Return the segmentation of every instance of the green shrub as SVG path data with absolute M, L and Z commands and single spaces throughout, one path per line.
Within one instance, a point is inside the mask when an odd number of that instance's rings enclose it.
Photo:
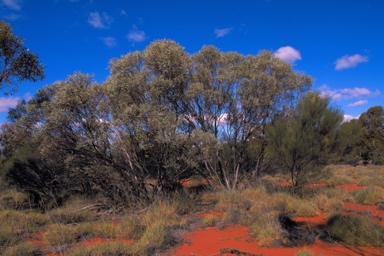
M 366 246 L 380 248 L 384 247 L 384 227 L 377 224 L 369 217 L 358 217 L 351 215 L 345 216 L 341 214 L 335 214 L 329 218 L 327 222 L 327 226 L 326 230 L 331 237 L 339 241 L 342 241 L 350 245 L 361 246 Z

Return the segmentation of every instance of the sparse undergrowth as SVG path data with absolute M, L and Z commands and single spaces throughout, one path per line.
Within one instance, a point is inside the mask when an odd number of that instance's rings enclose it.
M 325 227 L 315 228 L 321 237 L 327 235 L 334 241 L 340 241 L 353 246 L 367 246 L 379 248 L 384 247 L 384 228 L 376 223 L 368 216 L 343 215 L 343 202 L 348 201 L 364 204 L 377 204 L 379 209 L 384 201 L 384 189 L 376 183 L 369 184 L 371 180 L 382 177 L 384 172 L 377 170 L 365 174 L 362 168 L 344 168 L 338 173 L 336 167 L 332 167 L 335 179 L 333 185 L 357 183 L 365 187 L 356 191 L 349 191 L 329 186 L 314 189 L 308 188 L 301 193 L 292 194 L 290 190 L 273 184 L 274 180 L 281 181 L 281 177 L 276 178 L 269 176 L 254 183 L 249 182 L 244 190 L 208 190 L 192 196 L 185 193 L 178 193 L 171 197 L 161 198 L 141 210 L 131 209 L 119 214 L 104 213 L 99 209 L 91 207 L 95 202 L 78 197 L 68 201 L 64 206 L 42 213 L 27 209 L 23 210 L 26 200 L 22 193 L 8 190 L 1 198 L 0 223 L 0 255 L 42 255 L 53 252 L 71 255 L 150 255 L 161 253 L 178 244 L 181 238 L 178 234 L 190 230 L 192 222 L 187 218 L 196 211 L 221 211 L 223 215 L 220 219 L 214 215 L 207 215 L 192 227 L 216 228 L 220 229 L 235 224 L 250 227 L 250 233 L 258 242 L 260 247 L 293 246 L 309 244 L 315 239 L 315 233 L 301 228 L 289 218 L 294 217 L 312 217 L 324 212 L 328 221 Z M 35 244 L 27 241 L 40 234 L 43 243 Z M 295 255 L 315 255 L 308 249 L 299 251 Z M 106 239 L 99 243 L 86 244 L 93 239 Z M 354 180 L 355 176 L 362 180 Z

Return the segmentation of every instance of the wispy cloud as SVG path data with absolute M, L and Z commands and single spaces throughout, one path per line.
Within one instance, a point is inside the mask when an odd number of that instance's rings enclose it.
M 339 70 L 348 69 L 356 67 L 359 63 L 368 62 L 368 57 L 364 56 L 362 56 L 359 54 L 354 54 L 356 55 L 351 55 L 353 56 L 346 55 L 340 58 L 335 61 L 335 70 Z
M 359 101 L 349 104 L 346 106 L 352 107 L 364 105 L 368 103 L 368 101 L 366 100 L 359 100 Z
M 345 114 L 343 120 L 343 122 L 348 122 L 354 119 L 358 119 L 359 117 L 360 116 L 354 117 L 355 116 Z
M 120 15 L 127 16 L 127 14 L 125 10 L 123 9 L 120 10 Z
M 22 18 L 22 15 L 14 13 L 13 13 L 3 16 L 4 19 L 13 21 L 18 20 Z
M 2 0 L 2 4 L 9 8 L 10 9 L 15 10 L 19 10 L 21 9 L 21 5 L 19 0 Z
M 139 42 L 143 42 L 146 38 L 145 32 L 141 30 L 138 30 L 136 26 L 133 26 L 133 28 L 126 36 L 129 41 L 138 43 Z
M 276 57 L 282 60 L 290 63 L 294 63 L 295 61 L 303 59 L 301 57 L 301 56 L 300 52 L 294 48 L 290 46 L 286 46 L 278 49 L 274 54 Z
M 319 88 L 321 95 L 329 97 L 333 99 L 334 100 L 344 100 L 348 99 L 364 97 L 371 96 L 377 96 L 381 94 L 379 90 L 377 90 L 374 92 L 368 89 L 363 87 L 361 88 L 357 87 L 353 88 L 331 89 L 328 85 L 324 85 Z
M 95 28 L 108 28 L 111 23 L 113 22 L 113 18 L 105 13 L 102 14 L 102 16 L 99 12 L 95 11 L 97 12 L 91 12 L 89 15 L 88 19 L 88 23 Z
M 16 107 L 17 104 L 20 99 L 21 98 L 15 97 L 0 97 L 0 112 L 8 112 L 9 108 L 13 108 Z
M 104 37 L 106 38 L 101 38 L 101 39 L 108 47 L 112 48 L 116 46 L 117 45 L 117 41 L 116 38 L 112 37 Z
M 216 34 L 216 38 L 218 38 L 223 37 L 229 34 L 233 28 L 230 27 L 230 28 L 217 29 L 217 27 L 214 31 L 215 36 Z

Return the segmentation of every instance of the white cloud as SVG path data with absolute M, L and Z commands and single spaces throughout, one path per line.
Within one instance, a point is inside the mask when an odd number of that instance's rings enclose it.
M 356 54 L 351 56 L 347 55 L 346 55 L 340 58 L 335 61 L 335 70 L 339 70 L 352 68 L 356 67 L 359 63 L 366 62 L 368 62 L 368 57 L 359 55 L 360 54 Z
M 368 103 L 368 101 L 366 100 L 359 100 L 359 101 L 349 104 L 346 106 L 352 107 L 364 105 Z
M 355 117 L 351 115 L 344 115 L 343 122 L 348 122 L 354 119 L 358 119 L 359 117 L 360 116 Z
M 113 22 L 113 18 L 104 13 L 101 15 L 97 11 L 95 12 L 91 12 L 89 15 L 88 19 L 88 23 L 95 28 L 108 28 L 111 23 Z
M 146 39 L 145 32 L 140 30 L 138 30 L 136 26 L 133 26 L 133 28 L 126 36 L 129 41 L 136 42 L 142 42 Z
M 21 8 L 20 1 L 18 0 L 2 0 L 3 5 L 7 6 L 9 9 L 16 10 L 20 10 Z
M 333 89 L 332 89 L 326 85 L 322 85 L 319 89 L 322 96 L 326 96 L 331 98 L 334 100 L 343 100 L 347 99 L 365 97 L 372 96 L 376 96 L 380 95 L 380 91 L 377 90 L 374 92 L 366 88 L 361 88 L 357 87 L 353 88 Z
M 120 10 L 120 15 L 127 16 L 127 14 L 125 10 L 123 9 Z
M 224 37 L 225 36 L 229 34 L 233 28 L 229 28 L 219 29 L 216 28 L 214 31 L 214 32 L 216 36 L 216 38 Z
M 15 97 L 1 97 L 0 100 L 0 112 L 8 112 L 8 109 L 16 107 L 17 104 L 20 99 L 21 98 Z
M 294 63 L 297 60 L 302 60 L 301 55 L 299 51 L 290 46 L 286 46 L 278 49 L 274 54 L 276 57 L 282 60 L 290 63 Z
M 101 39 L 108 47 L 112 48 L 116 46 L 117 44 L 117 40 L 113 37 L 104 37 L 106 38 L 101 38 Z

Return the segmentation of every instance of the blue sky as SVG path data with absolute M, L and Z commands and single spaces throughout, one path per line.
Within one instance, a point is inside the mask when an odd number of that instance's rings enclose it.
M 143 49 L 156 39 L 171 39 L 179 43 L 189 53 L 194 54 L 204 45 L 214 45 L 222 51 L 236 51 L 243 54 L 255 54 L 264 49 L 272 51 L 280 58 L 291 63 L 296 71 L 311 75 L 314 79 L 313 89 L 319 90 L 333 99 L 333 103 L 341 108 L 345 114 L 346 119 L 357 117 L 370 107 L 383 104 L 384 84 L 384 1 L 378 0 L 241 0 L 234 1 L 198 0 L 144 0 L 138 1 L 124 0 L 0 0 L 0 17 L 11 25 L 15 34 L 25 39 L 24 44 L 32 51 L 38 54 L 41 61 L 46 67 L 46 79 L 35 83 L 25 82 L 19 85 L 19 91 L 11 96 L 0 95 L 0 123 L 5 122 L 8 108 L 14 107 L 19 99 L 27 99 L 34 95 L 39 88 L 59 80 L 64 80 L 70 75 L 77 71 L 94 75 L 96 81 L 101 82 L 107 78 L 109 61 L 129 52 Z

